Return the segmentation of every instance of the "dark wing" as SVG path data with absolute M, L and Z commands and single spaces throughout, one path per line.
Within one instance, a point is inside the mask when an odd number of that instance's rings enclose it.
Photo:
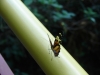
M 47 33 L 48 36 L 51 48 L 51 50 L 53 46 L 49 36 Z

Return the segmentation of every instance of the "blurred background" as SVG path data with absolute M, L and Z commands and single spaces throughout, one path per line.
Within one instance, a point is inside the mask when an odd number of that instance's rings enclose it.
M 62 39 L 62 44 L 73 57 L 87 72 L 90 75 L 100 75 L 100 0 L 22 0 L 22 1 L 29 9 L 44 25 L 54 36 L 58 35 L 59 32 L 61 32 L 63 36 Z M 3 19 L 3 18 L 0 17 L 0 52 L 15 75 L 45 75 L 45 74 L 35 61 L 30 55 L 18 39 Z

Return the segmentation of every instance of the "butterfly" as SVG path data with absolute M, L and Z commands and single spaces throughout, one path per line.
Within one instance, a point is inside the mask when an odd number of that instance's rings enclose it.
M 47 33 L 48 36 L 51 48 L 51 49 L 53 52 L 56 58 L 58 56 L 61 48 L 60 47 L 61 42 L 60 38 L 60 36 L 62 37 L 61 33 L 58 34 L 61 35 L 59 36 L 56 36 L 56 37 L 54 41 L 54 44 L 52 44 L 52 43 L 48 34 Z

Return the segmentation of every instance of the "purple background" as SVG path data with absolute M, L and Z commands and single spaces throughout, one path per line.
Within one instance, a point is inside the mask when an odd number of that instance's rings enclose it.
M 10 69 L 7 64 L 3 58 L 1 54 L 0 55 L 0 75 L 14 75 Z

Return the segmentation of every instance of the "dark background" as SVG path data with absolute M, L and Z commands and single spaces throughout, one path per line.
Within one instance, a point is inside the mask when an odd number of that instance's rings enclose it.
M 22 0 L 23 2 L 33 13 L 45 26 L 54 36 L 58 35 L 59 32 L 63 33 L 62 44 L 67 50 L 75 59 L 89 74 L 90 75 L 100 75 L 100 0 Z M 15 75 L 45 75 L 41 68 L 38 65 L 35 61 L 30 55 L 20 42 L 15 35 L 4 21 L 0 16 L 0 52 L 3 56 L 7 63 L 10 67 L 12 71 L 13 71 Z

